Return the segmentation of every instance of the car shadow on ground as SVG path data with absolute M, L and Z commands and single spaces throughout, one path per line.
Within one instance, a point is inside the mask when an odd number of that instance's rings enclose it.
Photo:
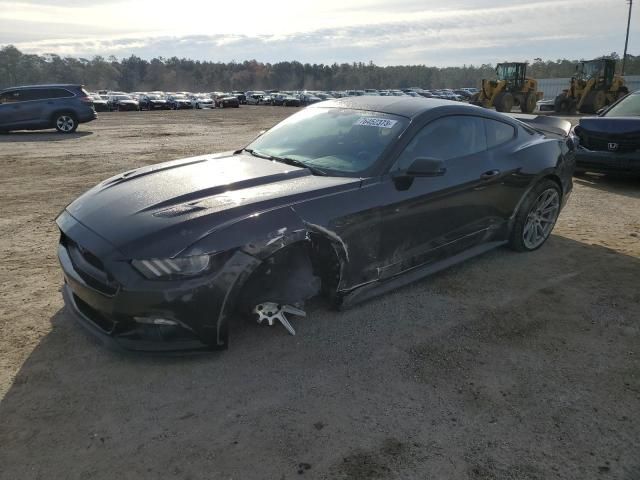
M 584 173 L 574 178 L 574 182 L 581 185 L 609 192 L 634 198 L 640 198 L 640 177 L 616 175 L 609 175 L 590 173 Z
M 312 478 L 547 478 L 595 478 L 604 473 L 616 478 L 640 478 L 638 404 L 640 397 L 640 295 L 640 259 L 554 235 L 542 249 L 526 255 L 500 249 L 339 314 L 321 309 L 295 323 L 299 335 L 290 337 L 283 328 L 239 327 L 229 350 L 204 356 L 154 357 L 112 352 L 95 343 L 61 308 L 50 320 L 52 328 L 26 358 L 0 405 L 0 460 L 5 478 L 150 478 L 292 478 L 305 473 Z
M 90 131 L 85 131 L 70 133 L 67 134 L 49 130 L 50 131 L 21 131 L 4 134 L 0 134 L 0 143 L 25 142 L 25 143 L 32 142 L 40 142 L 63 141 L 81 138 L 94 134 Z

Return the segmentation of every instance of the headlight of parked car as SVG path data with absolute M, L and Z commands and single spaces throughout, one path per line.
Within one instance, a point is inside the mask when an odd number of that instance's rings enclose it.
M 173 277 L 181 277 L 194 276 L 206 272 L 212 264 L 212 257 L 209 255 L 199 255 L 195 256 L 180 257 L 165 259 L 156 259 L 132 260 L 132 265 L 142 274 L 149 279 L 167 279 Z

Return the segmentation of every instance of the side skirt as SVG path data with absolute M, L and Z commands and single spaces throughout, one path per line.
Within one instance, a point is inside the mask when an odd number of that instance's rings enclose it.
M 364 285 L 348 292 L 343 295 L 339 308 L 341 310 L 347 309 L 357 304 L 414 282 L 425 277 L 471 258 L 482 254 L 494 249 L 507 243 L 507 241 L 493 241 L 476 246 L 458 254 L 436 262 L 425 265 L 414 267 L 388 279 Z

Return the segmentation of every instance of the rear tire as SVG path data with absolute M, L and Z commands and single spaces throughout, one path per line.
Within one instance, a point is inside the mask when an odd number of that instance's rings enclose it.
M 524 200 L 519 208 L 510 234 L 509 245 L 513 250 L 521 252 L 533 251 L 541 247 L 549 237 L 554 227 L 560 212 L 561 198 L 561 190 L 557 183 L 548 179 L 544 179 L 533 187 Z
M 76 117 L 73 113 L 67 112 L 55 114 L 54 121 L 54 125 L 57 131 L 61 133 L 74 133 L 78 126 L 78 121 Z

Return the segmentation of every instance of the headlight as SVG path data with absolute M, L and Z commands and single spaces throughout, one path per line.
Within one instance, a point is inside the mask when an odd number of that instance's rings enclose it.
M 179 277 L 194 276 L 203 273 L 211 266 L 211 255 L 196 255 L 198 256 L 181 257 L 166 259 L 156 259 L 132 260 L 132 265 L 142 274 L 149 279 L 167 279 L 173 277 Z

